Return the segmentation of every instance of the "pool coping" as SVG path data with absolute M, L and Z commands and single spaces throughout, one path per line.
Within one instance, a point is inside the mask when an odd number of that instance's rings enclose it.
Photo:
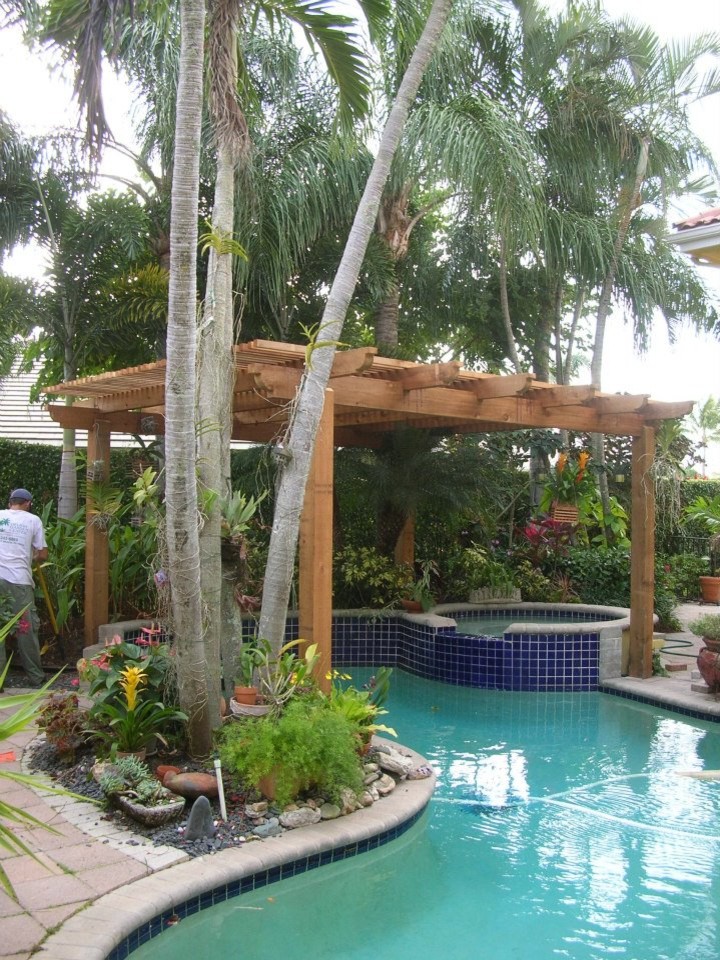
M 257 887 L 284 878 L 282 866 L 308 860 L 307 865 L 299 872 L 372 849 L 374 839 L 379 838 L 377 847 L 393 839 L 418 822 L 427 807 L 435 789 L 436 777 L 434 773 L 430 777 L 416 780 L 401 780 L 390 794 L 368 807 L 343 817 L 288 831 L 279 836 L 254 841 L 241 848 L 231 848 L 156 869 L 151 874 L 102 896 L 68 919 L 40 945 L 34 956 L 55 960 L 105 960 L 109 957 L 131 955 L 126 951 L 116 952 L 142 928 L 154 923 L 162 929 L 163 918 L 189 905 L 186 915 L 242 892 L 240 881 L 260 877 Z M 402 745 L 392 745 L 411 758 L 415 767 L 428 764 L 421 755 Z M 219 889 L 225 892 L 208 901 L 208 894 Z

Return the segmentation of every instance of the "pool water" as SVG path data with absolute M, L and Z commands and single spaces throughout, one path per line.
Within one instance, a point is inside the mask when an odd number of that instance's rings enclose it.
M 511 624 L 521 623 L 530 623 L 534 626 L 539 624 L 541 633 L 543 625 L 552 627 L 567 624 L 571 624 L 577 627 L 585 623 L 593 623 L 598 622 L 593 620 L 584 621 L 576 617 L 572 618 L 553 615 L 551 618 L 539 618 L 537 613 L 524 615 L 520 613 L 509 618 L 503 619 L 490 616 L 476 616 L 457 618 L 457 633 L 466 635 L 500 637 Z
M 133 958 L 193 960 L 200 956 L 295 960 L 552 960 L 718 960 L 720 944 L 720 782 L 679 776 L 678 771 L 720 770 L 720 727 L 607 695 L 514 693 L 449 686 L 395 672 L 388 721 L 397 729 L 400 741 L 424 753 L 439 774 L 437 792 L 425 817 L 401 838 L 382 848 L 243 895 L 184 920 L 134 953 Z M 369 671 L 352 670 L 357 684 Z

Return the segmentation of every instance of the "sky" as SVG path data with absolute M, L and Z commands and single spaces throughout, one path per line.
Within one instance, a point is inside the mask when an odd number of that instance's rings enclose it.
M 710 395 L 720 398 L 720 340 L 687 329 L 680 332 L 674 345 L 669 344 L 662 318 L 655 324 L 649 351 L 639 356 L 633 346 L 631 325 L 619 310 L 615 310 L 608 323 L 604 356 L 603 391 L 649 394 L 655 399 L 668 401 L 685 400 L 703 401 Z M 44 133 L 61 123 L 73 128 L 77 121 L 70 78 L 57 73 L 50 75 L 45 60 L 23 48 L 16 30 L 0 30 L 0 107 L 27 133 Z M 703 32 L 720 32 L 720 0 L 683 0 L 682 5 L 664 0 L 605 0 L 605 9 L 613 16 L 626 16 L 630 7 L 632 19 L 651 25 L 665 41 L 676 40 Z M 111 128 L 118 141 L 132 143 L 131 117 L 132 99 L 127 90 L 108 70 L 105 79 L 105 102 Z M 694 128 L 710 147 L 720 166 L 720 94 L 691 110 Z M 7 269 L 22 275 L 38 275 L 37 252 L 20 250 L 8 263 Z M 103 166 L 105 174 L 133 175 L 133 165 L 108 151 Z M 720 269 L 703 268 L 701 274 L 720 300 Z M 720 475 L 720 448 L 719 444 L 710 449 L 708 473 Z M 698 212 L 702 207 L 697 204 L 678 209 L 673 222 Z M 546 4 L 554 8 L 561 6 L 560 0 Z

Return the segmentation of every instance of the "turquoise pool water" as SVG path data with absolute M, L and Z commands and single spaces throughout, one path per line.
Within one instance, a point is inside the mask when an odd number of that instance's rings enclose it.
M 504 632 L 511 624 L 522 623 L 529 623 L 534 625 L 533 633 L 542 632 L 542 626 L 555 626 L 571 624 L 577 627 L 585 623 L 589 624 L 597 621 L 585 621 L 570 617 L 564 618 L 559 615 L 546 619 L 541 619 L 535 614 L 529 613 L 524 615 L 520 614 L 504 619 L 481 615 L 457 619 L 457 633 L 476 636 L 488 636 L 497 637 L 502 636 Z M 539 623 L 540 629 L 534 629 Z
M 403 742 L 423 752 L 439 773 L 438 791 L 425 818 L 400 839 L 376 851 L 277 883 L 186 919 L 131 955 L 140 960 L 197 960 L 199 956 L 295 960 L 586 960 L 718 960 L 720 945 L 720 782 L 678 776 L 678 771 L 720 770 L 720 727 L 602 694 L 547 694 L 513 693 L 448 686 L 395 672 L 389 719 Z M 368 673 L 354 669 L 355 683 Z

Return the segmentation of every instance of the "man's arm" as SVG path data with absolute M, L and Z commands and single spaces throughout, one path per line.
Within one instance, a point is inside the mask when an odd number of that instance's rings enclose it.
M 33 550 L 33 563 L 41 563 L 48 559 L 48 548 L 46 547 L 38 550 Z

